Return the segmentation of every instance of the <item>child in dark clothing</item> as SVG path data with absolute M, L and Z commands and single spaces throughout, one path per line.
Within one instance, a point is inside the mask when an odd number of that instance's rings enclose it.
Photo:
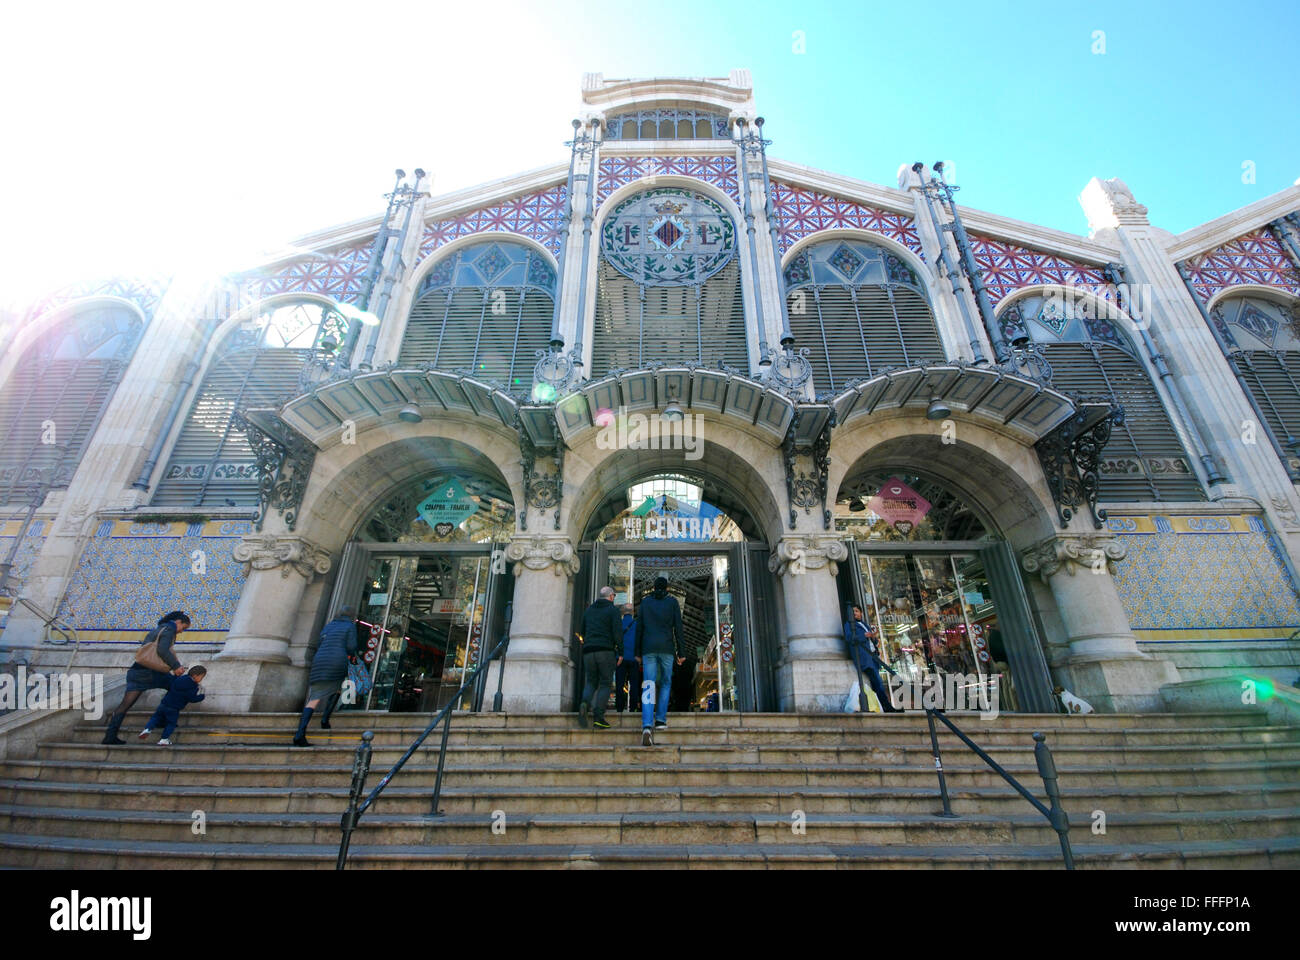
M 206 696 L 198 691 L 206 672 L 206 668 L 200 665 L 192 667 L 186 675 L 173 678 L 169 691 L 162 699 L 158 707 L 150 718 L 144 730 L 138 735 L 138 739 L 145 740 L 156 726 L 163 726 L 163 733 L 158 745 L 171 746 L 171 737 L 178 723 L 180 711 L 190 703 L 202 701 Z

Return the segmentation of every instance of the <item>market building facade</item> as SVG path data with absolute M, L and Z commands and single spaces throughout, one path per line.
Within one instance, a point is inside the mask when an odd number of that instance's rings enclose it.
M 839 712 L 856 677 L 841 636 L 848 605 L 860 606 L 901 678 L 962 676 L 998 690 L 1003 709 L 1053 712 L 1062 686 L 1104 711 L 1146 711 L 1222 697 L 1243 675 L 1292 684 L 1300 663 L 1300 494 L 1300 185 L 1176 236 L 1158 228 L 1121 181 L 1093 179 L 1080 196 L 1092 232 L 1085 238 L 956 205 L 941 168 L 903 163 L 896 186 L 876 186 L 770 157 L 747 71 L 721 79 L 585 80 L 565 163 L 445 196 L 429 197 L 420 172 L 399 177 L 384 215 L 322 232 L 247 272 L 198 285 L 134 280 L 66 290 L 30 307 L 0 355 L 0 493 L 8 612 L 0 642 L 8 663 L 46 663 L 75 646 L 80 664 L 113 670 L 162 611 L 185 608 L 195 621 L 183 644 L 213 668 L 212 702 L 237 711 L 296 709 L 319 626 L 343 605 L 356 606 L 372 637 L 365 655 L 374 685 L 354 708 L 425 712 L 441 708 L 472 670 L 487 678 L 467 708 L 499 684 L 507 710 L 571 710 L 578 681 L 581 610 L 605 583 L 634 604 L 661 574 L 683 602 L 690 659 L 680 706 L 708 710 Z M 483 662 L 508 633 L 504 658 Z

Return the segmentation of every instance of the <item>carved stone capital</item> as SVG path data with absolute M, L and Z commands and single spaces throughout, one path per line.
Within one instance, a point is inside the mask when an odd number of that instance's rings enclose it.
M 815 570 L 829 569 L 832 575 L 838 574 L 838 562 L 847 559 L 848 550 L 842 540 L 833 536 L 812 534 L 804 536 L 789 536 L 778 541 L 769 559 L 769 570 L 779 576 L 796 575 Z
M 331 557 L 328 552 L 302 538 L 260 534 L 243 537 L 233 552 L 234 559 L 244 565 L 245 577 L 253 570 L 267 571 L 279 568 L 282 577 L 287 578 L 291 572 L 295 572 L 310 582 L 317 575 L 324 575 L 331 567 Z
M 536 571 L 551 569 L 556 576 L 573 577 L 580 568 L 580 563 L 568 538 L 533 535 L 512 538 L 505 548 L 506 559 L 515 563 L 514 571 L 517 576 L 525 569 Z
M 1025 551 L 1021 560 L 1023 569 L 1030 573 L 1039 573 L 1045 583 L 1057 573 L 1064 572 L 1073 576 L 1077 567 L 1089 572 L 1099 572 L 1103 564 L 1108 573 L 1115 574 L 1114 563 L 1123 560 L 1128 552 L 1117 538 L 1103 535 L 1063 535 L 1047 539 Z

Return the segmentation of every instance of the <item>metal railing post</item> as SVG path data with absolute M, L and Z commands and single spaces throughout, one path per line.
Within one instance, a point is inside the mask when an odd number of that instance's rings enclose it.
M 434 794 L 432 800 L 430 815 L 435 816 L 441 815 L 438 806 L 440 797 L 451 719 L 453 710 L 447 710 L 440 747 Z
M 1045 742 L 1045 734 L 1036 731 L 1032 736 L 1035 742 L 1034 755 L 1038 771 L 1043 780 L 1049 800 L 1049 822 L 1058 835 L 1066 869 L 1073 870 L 1074 865 L 1069 836 L 1069 825 L 1068 816 L 1062 805 L 1057 773 L 1050 749 Z
M 946 818 L 957 818 L 952 810 L 941 759 L 940 750 L 938 744 L 933 710 L 927 708 L 926 713 L 930 739 L 932 747 L 932 754 L 938 778 L 943 806 L 943 812 L 939 815 Z
M 353 768 L 348 807 L 342 818 L 342 837 L 335 870 L 343 870 L 348 856 L 351 835 L 356 825 L 359 814 L 358 808 L 368 774 L 372 755 L 373 731 L 366 731 L 361 735 L 362 742 L 356 749 Z

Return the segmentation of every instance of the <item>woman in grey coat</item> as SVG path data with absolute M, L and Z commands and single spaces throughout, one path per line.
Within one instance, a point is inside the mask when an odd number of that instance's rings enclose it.
M 182 611 L 172 611 L 162 617 L 155 628 L 147 633 L 142 643 L 146 643 L 156 640 L 158 657 L 169 667 L 169 672 L 160 672 L 134 662 L 126 674 L 126 690 L 122 700 L 109 718 L 108 725 L 102 744 L 109 745 L 124 745 L 117 733 L 127 713 L 143 693 L 152 689 L 170 690 L 172 676 L 179 676 L 186 672 L 173 651 L 172 647 L 178 635 L 184 632 L 191 624 L 190 618 Z
M 358 651 L 355 609 L 345 606 L 322 630 L 310 670 L 308 695 L 293 742 L 293 746 L 304 747 L 311 746 L 304 735 L 314 710 L 322 700 L 329 700 L 340 692 L 342 684 L 347 676 L 349 661 L 355 658 Z M 329 708 L 322 717 L 322 727 L 328 729 Z

